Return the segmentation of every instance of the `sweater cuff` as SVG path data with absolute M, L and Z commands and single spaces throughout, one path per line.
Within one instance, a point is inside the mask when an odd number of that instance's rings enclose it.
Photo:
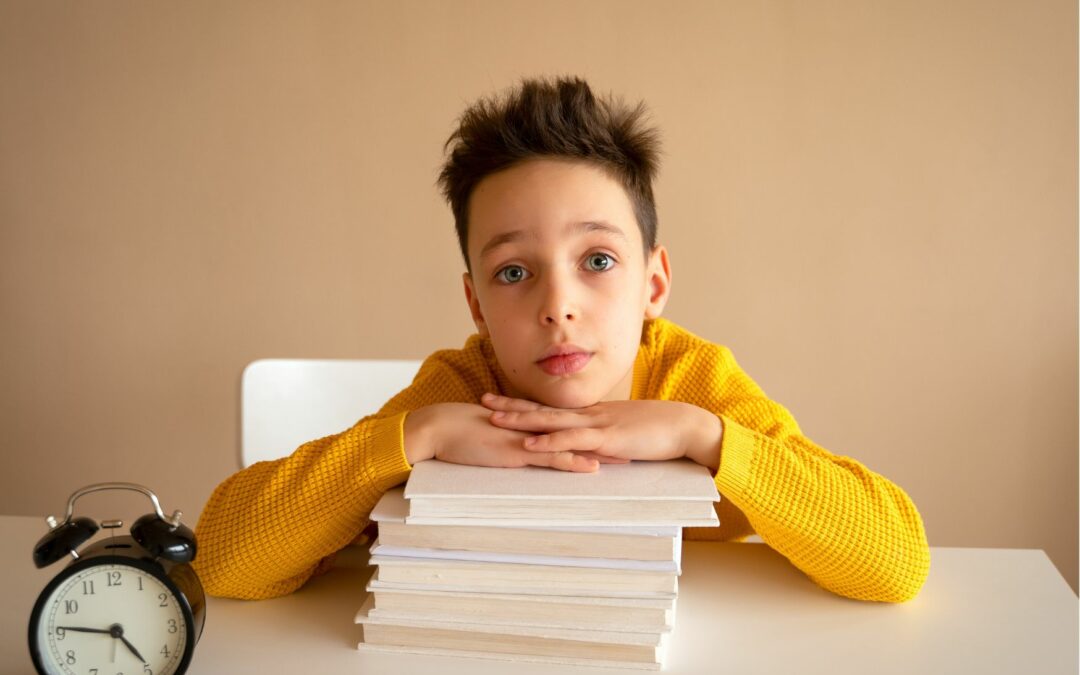
M 412 469 L 407 460 L 404 451 L 404 421 L 407 413 L 403 412 L 389 417 L 375 420 L 370 424 L 369 451 L 367 455 L 366 467 L 367 480 L 378 486 L 379 492 L 383 492 L 405 481 Z
M 721 442 L 720 467 L 715 477 L 716 485 L 721 494 L 736 501 L 749 490 L 751 468 L 758 443 L 755 433 L 724 416 L 720 416 L 723 424 L 723 436 Z

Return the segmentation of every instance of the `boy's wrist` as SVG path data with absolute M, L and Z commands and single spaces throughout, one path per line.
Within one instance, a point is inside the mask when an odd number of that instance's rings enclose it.
M 718 416 L 704 409 L 694 406 L 693 421 L 685 427 L 690 435 L 690 439 L 684 454 L 689 459 L 708 468 L 714 475 L 719 467 L 721 445 L 723 433 L 723 423 Z
M 432 437 L 432 426 L 431 422 L 433 410 L 433 406 L 427 406 L 410 412 L 406 415 L 403 433 L 404 453 L 409 464 L 414 465 L 419 462 L 435 458 L 435 449 Z

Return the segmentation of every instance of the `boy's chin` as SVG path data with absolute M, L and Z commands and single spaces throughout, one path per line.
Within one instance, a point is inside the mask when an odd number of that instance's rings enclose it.
M 557 390 L 547 390 L 539 392 L 534 396 L 528 397 L 540 404 L 551 407 L 572 409 L 589 407 L 601 401 L 603 397 L 587 391 L 575 390 L 568 387 Z

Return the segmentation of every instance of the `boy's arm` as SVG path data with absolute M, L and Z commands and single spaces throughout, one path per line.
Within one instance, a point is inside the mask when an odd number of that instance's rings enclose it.
M 395 397 L 376 414 L 363 419 L 345 432 L 306 443 L 289 456 L 278 460 L 258 463 L 237 472 L 218 486 L 205 506 L 196 528 L 199 550 L 195 565 L 208 594 L 247 599 L 268 598 L 287 594 L 303 585 L 318 569 L 320 562 L 354 540 L 367 524 L 371 509 L 385 491 L 405 480 L 412 468 L 404 451 L 404 425 L 408 412 L 443 401 L 466 401 L 478 397 L 466 380 L 469 363 L 448 364 L 437 354 L 426 360 L 413 383 Z
M 716 482 L 721 494 L 741 510 L 761 538 L 826 589 L 851 598 L 897 602 L 913 598 L 923 585 L 929 570 L 929 550 L 922 522 L 915 505 L 900 487 L 851 458 L 834 455 L 805 437 L 788 410 L 767 398 L 759 387 L 741 370 L 728 349 L 710 344 L 695 354 L 695 377 L 675 383 L 675 397 L 718 414 L 723 426 Z M 703 369 L 713 377 L 700 377 Z

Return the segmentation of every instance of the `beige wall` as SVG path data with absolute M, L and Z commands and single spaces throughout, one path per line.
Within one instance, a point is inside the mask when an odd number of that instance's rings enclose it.
M 648 100 L 664 133 L 666 154 L 658 192 L 662 240 L 671 250 L 676 282 L 667 316 L 733 349 L 746 371 L 797 416 L 807 435 L 837 453 L 855 456 L 905 486 L 922 510 L 932 545 L 1043 547 L 1075 589 L 1077 582 L 1077 6 L 1068 1 L 770 2 L 140 2 L 0 3 L 0 405 L 0 513 L 43 515 L 61 509 L 69 492 L 90 481 L 131 480 L 155 486 L 166 503 L 197 514 L 214 485 L 238 468 L 239 375 L 246 362 L 262 357 L 421 357 L 438 348 L 461 345 L 470 330 L 450 216 L 433 186 L 443 143 L 464 103 L 533 73 L 582 73 L 598 88 Z M 138 501 L 106 507 L 104 497 L 86 513 L 145 509 Z

